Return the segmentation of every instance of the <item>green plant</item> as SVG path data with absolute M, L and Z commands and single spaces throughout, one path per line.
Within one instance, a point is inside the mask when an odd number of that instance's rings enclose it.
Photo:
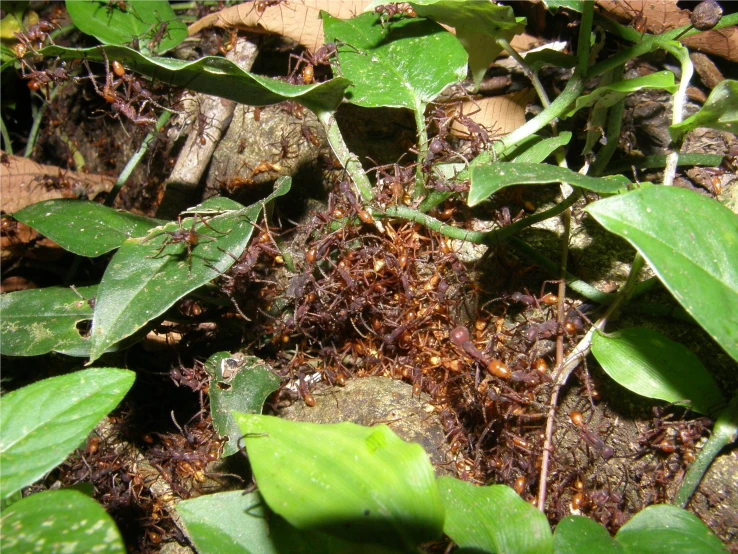
M 699 126 L 735 130 L 734 81 L 717 87 L 700 112 L 681 122 L 681 108 L 692 67 L 686 49 L 675 40 L 696 32 L 682 27 L 657 36 L 644 36 L 609 21 L 600 24 L 633 46 L 598 62 L 590 44 L 594 13 L 590 2 L 566 3 L 582 12 L 576 56 L 565 60 L 575 71 L 561 95 L 549 102 L 535 72 L 548 61 L 543 54 L 525 66 L 542 98 L 543 111 L 517 130 L 489 144 L 477 158 L 461 163 L 434 163 L 426 122 L 427 106 L 446 88 L 471 73 L 477 85 L 489 63 L 524 26 L 509 9 L 484 3 L 443 1 L 410 3 L 418 18 L 397 18 L 385 26 L 374 12 L 345 21 L 323 14 L 326 40 L 338 45 L 333 80 L 298 86 L 246 72 L 223 58 L 207 57 L 191 62 L 155 56 L 174 48 L 186 35 L 167 3 L 129 2 L 127 11 L 97 1 L 68 3 L 77 28 L 97 37 L 104 46 L 82 49 L 47 46 L 38 52 L 49 58 L 106 63 L 113 59 L 127 69 L 178 86 L 247 104 L 265 105 L 291 99 L 314 112 L 323 125 L 334 153 L 349 175 L 361 219 L 383 232 L 386 221 L 412 221 L 448 238 L 492 246 L 504 243 L 529 253 L 518 234 L 535 223 L 560 215 L 565 218 L 586 190 L 602 197 L 584 210 L 609 231 L 629 241 L 637 250 L 627 282 L 617 294 L 604 294 L 534 251 L 535 260 L 579 294 L 609 308 L 565 359 L 560 354 L 551 405 L 555 408 L 558 390 L 590 349 L 608 374 L 620 384 L 642 395 L 687 405 L 718 420 L 715 432 L 678 496 L 677 504 L 685 505 L 711 459 L 736 436 L 735 398 L 728 405 L 700 361 L 656 332 L 629 328 L 605 335 L 605 324 L 656 281 L 635 286 L 645 261 L 684 309 L 734 360 L 738 360 L 738 277 L 733 260 L 738 259 L 738 219 L 726 208 L 697 194 L 665 186 L 635 185 L 621 175 L 605 175 L 620 131 L 623 98 L 643 88 L 663 89 L 674 95 L 673 149 L 665 159 L 664 185 L 671 184 L 678 164 L 686 162 L 675 147 L 688 131 Z M 247 552 L 258 533 L 265 549 L 296 551 L 295 542 L 330 551 L 346 551 L 345 540 L 382 541 L 365 549 L 390 548 L 408 551 L 445 533 L 460 547 L 488 551 L 579 552 L 597 547 L 642 553 L 644 537 L 657 535 L 682 546 L 705 534 L 705 528 L 686 512 L 659 506 L 642 511 L 611 540 L 599 526 L 579 518 L 564 519 L 552 537 L 544 517 L 504 487 L 473 488 L 456 480 L 433 480 L 425 454 L 400 442 L 384 429 L 298 427 L 259 416 L 232 416 L 231 411 L 259 413 L 267 396 L 280 385 L 267 369 L 239 373 L 235 382 L 223 375 L 223 353 L 213 356 L 207 366 L 213 386 L 228 381 L 226 387 L 211 386 L 213 420 L 220 435 L 231 437 L 224 455 L 237 452 L 238 423 L 263 497 L 276 516 L 266 526 L 259 496 L 213 495 L 179 505 L 197 547 L 209 552 L 224 548 L 223 532 Z M 180 299 L 202 290 L 243 256 L 262 217 L 267 222 L 270 203 L 289 192 L 291 180 L 282 178 L 269 198 L 247 207 L 226 198 L 211 199 L 181 213 L 176 223 L 141 218 L 92 203 L 48 201 L 18 211 L 13 216 L 79 256 L 96 257 L 116 250 L 99 285 L 78 290 L 83 299 L 68 289 L 26 291 L 2 296 L 2 348 L 5 355 L 33 357 L 50 351 L 97 360 L 104 354 L 136 341 Z M 414 114 L 417 137 L 417 164 L 408 206 L 383 203 L 358 158 L 346 145 L 334 115 L 343 99 L 363 107 L 404 107 Z M 557 205 L 506 226 L 488 231 L 473 231 L 447 224 L 430 213 L 469 181 L 466 205 L 473 208 L 508 186 L 558 184 L 573 187 Z M 595 159 L 586 175 L 567 169 L 562 149 L 572 138 L 568 132 L 547 136 L 543 131 L 557 119 L 566 120 L 585 108 L 590 110 L 587 146 Z M 682 63 L 682 78 L 678 85 L 669 71 L 623 82 L 622 67 L 631 59 L 662 48 Z M 307 486 L 320 473 L 322 485 L 366 492 L 354 506 L 345 498 L 324 507 L 306 504 L 326 500 Z M 205 515 L 211 505 L 224 505 L 247 514 L 227 521 L 209 521 Z M 43 470 L 2 491 L 5 500 L 52 467 L 47 463 Z M 720 543 L 709 534 L 698 552 L 721 551 Z M 369 447 L 360 463 L 340 455 L 356 452 L 360 444 Z M 547 448 L 538 502 L 545 505 Z M 593 93 L 582 95 L 586 84 L 596 78 L 606 79 Z M 91 320 L 90 337 L 81 337 L 78 326 Z M 313 442 L 320 446 L 309 460 L 300 458 Z M 679 530 L 667 529 L 665 522 L 672 517 L 682 522 Z M 292 474 L 274 473 L 274 457 Z M 595 150 L 602 126 L 608 144 Z M 716 319 L 713 306 L 720 305 L 728 316 Z M 714 156 L 691 161 L 717 166 Z M 728 16 L 718 26 L 735 25 L 737 16 Z M 251 530 L 247 541 L 237 533 L 242 526 Z M 559 166 L 541 163 L 555 154 Z M 382 517 L 362 519 L 363 509 Z M 440 24 L 455 26 L 456 38 Z M 251 357 L 246 366 L 265 365 Z M 502 513 L 511 517 L 492 526 Z M 126 45 L 137 40 L 141 51 Z M 191 229 L 197 240 L 181 233 Z M 403 487 L 409 479 L 417 488 Z

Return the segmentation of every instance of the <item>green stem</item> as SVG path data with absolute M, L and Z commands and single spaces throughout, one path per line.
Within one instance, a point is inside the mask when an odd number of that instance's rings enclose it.
M 417 129 L 418 143 L 418 151 L 416 171 L 415 186 L 413 197 L 418 198 L 422 196 L 427 192 L 424 185 L 423 164 L 428 154 L 428 138 L 427 129 L 425 123 L 425 110 L 426 104 L 420 103 L 413 111 Z
M 624 98 L 609 108 L 607 124 L 606 139 L 606 144 L 597 153 L 596 158 L 592 165 L 590 172 L 593 176 L 601 176 L 617 149 L 622 124 L 624 109 Z M 622 80 L 624 70 L 624 66 L 619 66 L 612 71 L 612 82 L 616 83 Z
M 334 153 L 351 178 L 359 194 L 366 204 L 374 199 L 371 184 L 357 156 L 351 152 L 345 143 L 342 136 L 333 112 L 329 111 L 318 111 L 316 115 L 325 128 L 328 140 Z
M 137 152 L 132 156 L 120 174 L 116 182 L 107 197 L 104 205 L 111 207 L 123 186 L 145 154 L 156 135 L 170 119 L 172 114 L 171 112 L 165 111 L 160 116 L 157 122 L 154 130 L 148 133 Z
M 736 441 L 738 437 L 738 396 L 735 396 L 728 405 L 720 414 L 717 420 L 712 434 L 697 455 L 695 460 L 688 468 L 683 481 L 674 500 L 675 505 L 685 508 L 689 502 L 707 470 L 714 459 L 724 447 Z
M 523 57 L 515 50 L 505 38 L 498 38 L 496 41 L 498 45 L 506 51 L 522 68 L 524 73 L 530 80 L 544 108 L 547 108 L 551 102 L 538 76 L 527 63 Z
M 2 137 L 4 145 L 4 151 L 8 154 L 13 155 L 13 151 L 12 144 L 10 140 L 9 134 L 3 119 L 0 117 L 0 134 Z
M 663 49 L 669 53 L 680 61 L 682 72 L 679 87 L 674 96 L 672 114 L 672 126 L 682 122 L 683 118 L 683 112 L 686 99 L 687 88 L 693 74 L 694 68 L 690 58 L 688 50 L 679 43 L 674 42 L 663 44 Z M 676 173 L 679 155 L 679 144 L 674 144 L 670 146 L 671 151 L 667 154 L 664 175 L 663 186 L 669 186 L 673 185 Z

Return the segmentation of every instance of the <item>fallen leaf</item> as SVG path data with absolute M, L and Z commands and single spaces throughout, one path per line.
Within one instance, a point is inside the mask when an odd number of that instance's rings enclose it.
M 517 129 L 525 123 L 525 109 L 527 104 L 533 101 L 536 93 L 531 89 L 501 96 L 487 97 L 473 101 L 466 101 L 461 104 L 461 111 L 476 123 L 483 126 L 489 131 L 491 136 L 507 134 Z M 467 128 L 454 119 L 451 129 L 451 133 L 459 137 L 463 138 L 469 135 Z
M 60 198 L 85 198 L 92 199 L 100 193 L 111 189 L 114 183 L 114 178 L 93 174 L 86 174 L 65 170 L 56 166 L 42 165 L 21 157 L 7 156 L 7 160 L 0 164 L 0 197 L 2 201 L 0 208 L 5 212 L 11 214 L 27 206 L 44 200 Z
M 190 36 L 207 27 L 214 26 L 227 29 L 247 30 L 251 32 L 278 34 L 289 38 L 306 47 L 309 51 L 314 52 L 324 44 L 323 23 L 319 16 L 321 10 L 325 11 L 336 18 L 348 19 L 362 13 L 368 0 L 291 0 L 286 2 L 275 3 L 264 1 L 245 2 L 209 15 L 192 24 L 187 31 Z
M 596 4 L 616 20 L 652 34 L 660 34 L 679 27 L 690 25 L 690 11 L 681 9 L 677 5 L 677 0 L 597 0 Z M 679 40 L 686 46 L 694 50 L 723 57 L 732 61 L 738 61 L 738 29 L 731 27 L 701 33 Z

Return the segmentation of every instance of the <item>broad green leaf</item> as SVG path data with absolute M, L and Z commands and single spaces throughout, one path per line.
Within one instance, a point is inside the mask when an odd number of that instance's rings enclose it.
M 497 5 L 491 2 L 470 2 L 466 0 L 422 0 L 410 3 L 419 16 L 431 18 L 438 22 L 455 28 L 456 37 L 468 53 L 470 70 L 475 86 L 479 86 L 486 71 L 503 49 L 495 41 L 502 38 L 510 42 L 515 35 L 523 33 L 525 29 L 525 18 L 515 18 L 511 7 Z M 385 0 L 378 0 L 372 4 L 382 4 Z
M 449 477 L 438 477 L 438 485 L 446 513 L 443 531 L 459 546 L 493 553 L 544 554 L 553 552 L 553 541 L 549 524 L 544 514 L 523 500 L 509 487 L 502 485 L 495 485 L 480 487 Z
M 588 518 L 580 516 L 567 516 L 560 521 L 555 530 L 553 538 L 554 544 L 554 554 L 579 554 L 583 553 L 592 554 L 619 554 L 625 552 L 621 545 L 614 540 L 605 528 Z
M 175 47 L 187 38 L 187 27 L 175 14 L 167 0 L 128 0 L 121 2 L 102 0 L 67 0 L 66 4 L 67 10 L 75 25 L 82 32 L 95 37 L 103 44 L 138 46 L 142 53 L 149 55 L 160 55 Z
M 214 279 L 228 269 L 243 252 L 253 232 L 254 226 L 265 203 L 288 192 L 291 180 L 282 178 L 273 194 L 263 201 L 246 208 L 231 200 L 231 210 L 207 218 L 207 227 L 200 216 L 181 218 L 182 231 L 190 231 L 194 220 L 199 243 L 188 254 L 187 244 L 171 242 L 173 232 L 178 231 L 179 225 L 174 222 L 153 230 L 147 237 L 127 240 L 112 258 L 99 287 L 91 332 L 90 360 L 94 361 L 109 347 L 134 333 L 148 322 L 162 314 L 181 298 Z M 189 212 L 211 213 L 211 202 L 207 201 Z M 217 199 L 218 207 L 223 205 L 222 199 Z
M 680 123 L 669 127 L 669 131 L 673 140 L 677 141 L 687 133 L 696 128 L 705 127 L 732 133 L 738 132 L 738 81 L 730 80 L 723 80 L 712 90 L 705 103 L 699 111 Z
M 537 72 L 542 68 L 547 66 L 563 68 L 571 68 L 575 67 L 577 61 L 576 57 L 570 54 L 566 54 L 553 49 L 545 48 L 544 49 L 528 53 L 525 57 L 526 62 L 533 72 Z
M 724 403 L 724 398 L 712 377 L 696 356 L 684 346 L 668 339 L 658 332 L 647 328 L 631 328 L 607 335 L 595 332 L 592 342 L 592 353 L 608 375 L 622 386 L 642 396 L 659 399 L 672 403 L 691 406 L 693 410 L 703 414 L 714 414 L 715 409 Z
M 738 253 L 738 216 L 716 201 L 691 191 L 674 187 L 652 186 L 644 184 L 637 190 L 590 204 L 586 209 L 603 227 L 630 242 L 646 259 L 665 286 L 685 309 L 734 359 L 738 360 Z
M 6 356 L 35 356 L 45 354 L 52 351 L 74 356 L 87 357 L 90 350 L 89 341 L 83 337 L 78 326 L 83 322 L 92 320 L 92 309 L 87 301 L 96 295 L 97 286 L 76 289 L 85 298 L 81 298 L 70 288 L 55 287 L 42 289 L 32 289 L 0 295 L 0 351 Z
M 674 74 L 669 71 L 663 71 L 636 78 L 622 81 L 595 89 L 592 93 L 578 97 L 574 108 L 562 117 L 570 117 L 583 108 L 593 107 L 606 108 L 612 106 L 630 94 L 645 89 L 663 89 L 673 94 L 678 88 L 674 80 Z
M 463 79 L 466 75 L 466 52 L 454 36 L 439 25 L 427 19 L 400 19 L 382 27 L 379 22 L 379 16 L 372 14 L 364 14 L 347 21 L 337 19 L 323 12 L 325 41 L 343 44 L 338 49 L 339 73 L 353 84 L 345 93 L 351 103 L 366 107 L 404 107 L 415 111 L 434 99 L 446 87 Z
M 89 201 L 55 199 L 36 203 L 15 213 L 14 218 L 38 231 L 58 244 L 63 248 L 78 255 L 89 257 L 96 257 L 118 248 L 126 239 L 145 236 L 149 230 L 158 225 L 162 225 L 166 222 L 132 214 L 122 210 L 117 210 Z
M 596 178 L 583 175 L 565 168 L 545 164 L 535 163 L 499 162 L 498 163 L 472 164 L 470 171 L 471 184 L 468 199 L 468 205 L 473 206 L 477 205 L 494 193 L 505 187 L 524 184 L 538 184 L 565 183 L 601 194 L 614 194 L 626 190 L 631 184 L 629 180 L 621 175 Z
M 49 552 L 75 554 L 125 554 L 126 550 L 119 531 L 114 522 L 102 506 L 81 492 L 74 490 L 57 490 L 38 493 L 21 500 L 3 511 L 2 528 L 0 532 L 0 549 L 5 554 L 26 554 L 32 552 Z
M 251 554 L 310 554 L 318 552 L 328 554 L 351 553 L 382 554 L 390 552 L 386 548 L 350 543 L 322 533 L 297 530 L 279 516 L 270 512 L 258 492 L 244 494 L 240 490 L 209 495 L 181 502 L 177 506 L 177 511 L 182 517 L 189 533 L 199 552 L 215 553 L 219 552 Z
M 533 145 L 522 153 L 515 157 L 515 163 L 531 163 L 540 164 L 560 147 L 568 144 L 571 140 L 572 134 L 567 131 L 563 131 L 556 137 L 543 139 Z
M 31 484 L 63 461 L 83 441 L 102 418 L 117 406 L 134 382 L 135 374 L 126 370 L 107 368 L 94 368 L 40 381 L 4 395 L 0 404 L 0 463 L 2 470 L 0 477 L 1 497 L 6 498 L 22 488 Z
M 259 415 L 234 414 L 243 434 L 250 463 L 261 493 L 271 509 L 299 529 L 325 532 L 347 540 L 413 549 L 420 543 L 437 539 L 441 533 L 444 515 L 431 464 L 421 446 L 403 442 L 385 425 L 368 428 L 350 423 L 324 425 L 288 421 L 279 418 Z
M 263 405 L 269 395 L 280 387 L 280 379 L 264 361 L 254 356 L 247 356 L 237 359 L 227 352 L 220 352 L 211 356 L 205 363 L 205 368 L 210 377 L 210 409 L 214 427 L 220 437 L 226 437 L 230 440 L 224 445 L 223 456 L 229 456 L 239 451 L 238 445 L 241 433 L 232 413 L 235 411 L 243 413 L 261 413 Z
M 110 45 L 102 47 L 83 49 L 65 48 L 54 45 L 41 49 L 40 54 L 49 57 L 58 57 L 63 60 L 76 60 L 85 58 L 89 61 L 104 62 L 106 54 L 109 60 L 117 60 L 127 68 L 173 87 L 183 87 L 193 91 L 224 98 L 247 105 L 268 105 L 290 100 L 300 103 L 314 112 L 334 110 L 342 101 L 344 91 L 350 83 L 345 79 L 333 79 L 323 83 L 302 86 L 292 85 L 279 80 L 248 73 L 229 60 L 222 57 L 203 57 L 191 62 L 172 58 L 147 57 L 130 48 Z
M 674 506 L 664 504 L 647 507 L 637 514 L 618 531 L 615 538 L 618 543 L 622 545 L 627 553 L 638 554 L 708 554 L 727 553 L 727 549 L 722 545 L 719 539 L 712 534 L 702 521 L 690 512 Z

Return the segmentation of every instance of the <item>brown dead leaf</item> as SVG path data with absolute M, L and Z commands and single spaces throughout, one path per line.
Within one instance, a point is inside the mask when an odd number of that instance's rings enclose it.
M 323 32 L 323 23 L 319 16 L 321 10 L 325 11 L 336 18 L 348 19 L 362 13 L 368 2 L 367 0 L 290 0 L 265 7 L 262 12 L 257 9 L 265 4 L 257 1 L 243 3 L 210 15 L 192 24 L 188 31 L 190 36 L 207 27 L 213 26 L 229 29 L 237 29 L 260 33 L 278 34 L 294 40 L 313 53 L 325 43 Z
M 13 156 L 7 156 L 7 162 L 0 164 L 0 196 L 1 200 L 0 209 L 11 214 L 29 205 L 45 200 L 59 198 L 93 198 L 103 191 L 109 191 L 114 183 L 114 178 L 93 174 L 86 174 L 64 170 L 55 166 L 38 164 L 25 158 Z
M 655 34 L 660 34 L 676 28 L 690 25 L 690 11 L 677 8 L 677 0 L 597 0 L 597 5 L 616 20 L 624 24 L 628 24 L 644 32 Z M 684 45 L 694 50 L 723 57 L 732 61 L 738 61 L 738 30 L 734 26 L 718 30 L 709 31 L 688 37 L 680 40 Z
M 517 129 L 525 123 L 525 106 L 533 100 L 536 94 L 530 89 L 507 95 L 482 98 L 475 101 L 466 101 L 462 103 L 462 113 L 466 114 L 476 123 L 483 126 L 496 135 L 507 134 Z M 451 133 L 462 138 L 468 135 L 468 130 L 462 125 L 455 121 L 451 128 Z

